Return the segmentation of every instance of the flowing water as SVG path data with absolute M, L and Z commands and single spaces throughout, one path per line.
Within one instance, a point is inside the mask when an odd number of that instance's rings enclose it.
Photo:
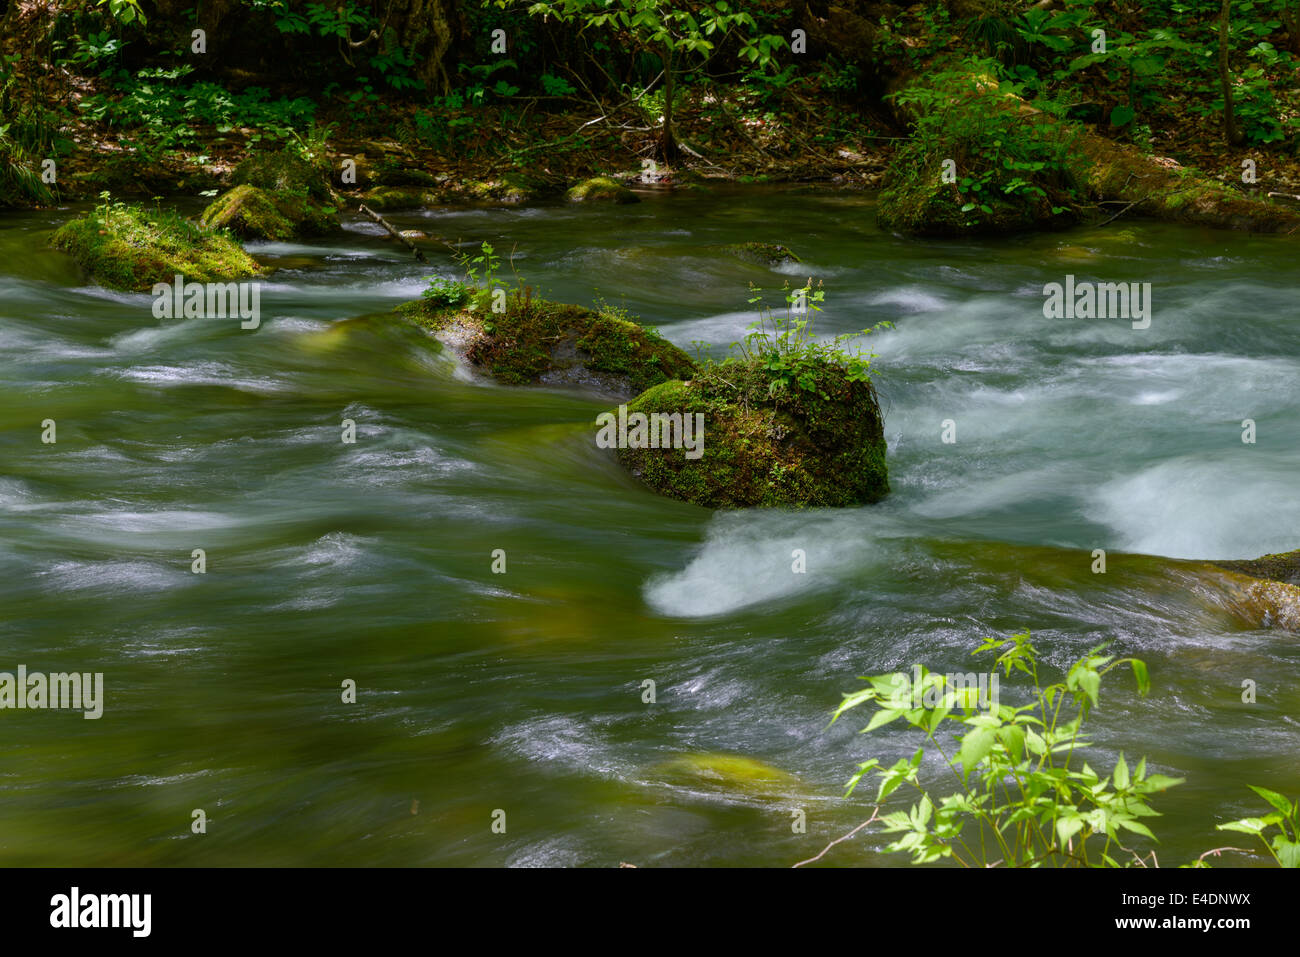
M 423 268 L 365 220 L 328 242 L 249 247 L 282 268 L 262 286 L 259 329 L 228 320 L 155 320 L 151 298 L 88 286 L 45 238 L 71 211 L 0 218 L 0 670 L 103 672 L 106 703 L 98 721 L 72 711 L 1 710 L 0 862 L 57 865 L 782 865 L 808 857 L 865 818 L 868 794 L 841 795 L 857 761 L 910 755 L 919 741 L 897 723 L 860 736 L 866 713 L 828 728 L 829 713 L 859 677 L 922 664 L 939 671 L 985 670 L 969 653 L 987 635 L 1031 629 L 1052 676 L 1099 642 L 1148 661 L 1154 690 L 1140 700 L 1126 671 L 1106 679 L 1088 760 L 1107 769 L 1121 750 L 1188 782 L 1156 798 L 1161 863 L 1175 865 L 1225 841 L 1214 824 L 1260 807 L 1247 782 L 1300 794 L 1300 657 L 1296 637 L 1232 617 L 1195 565 L 1147 557 L 1241 558 L 1300 547 L 1300 304 L 1295 300 L 1293 243 L 1139 223 L 981 244 L 908 242 L 877 230 L 868 199 L 753 192 L 652 195 L 636 207 L 443 210 L 392 216 L 398 224 L 509 252 L 520 275 L 558 301 L 622 303 L 683 348 L 700 340 L 719 356 L 750 322 L 746 287 L 821 277 L 828 292 L 823 334 L 894 322 L 873 337 L 894 493 L 859 510 L 712 512 L 651 494 L 594 445 L 592 419 L 611 403 L 576 391 L 510 388 L 471 380 L 423 333 L 381 313 L 418 295 L 431 271 L 454 274 L 446 256 Z M 1042 286 L 1066 278 L 1153 283 L 1154 321 L 1143 331 L 1120 319 L 1044 319 Z M 749 239 L 786 242 L 807 262 L 775 271 L 722 256 L 710 245 Z M 828 863 L 906 865 L 868 833 L 828 854 Z M 689 757 L 742 756 L 763 766 L 701 759 L 718 773 L 692 772 Z M 1023 683 L 1003 680 L 1003 702 L 1023 699 Z M 1106 574 L 1091 572 L 1096 548 L 1108 550 Z M 56 420 L 57 443 L 41 442 L 43 420 Z M 206 550 L 206 574 L 190 571 L 195 548 Z M 342 420 L 356 422 L 356 444 L 341 442 Z M 805 550 L 807 573 L 792 573 L 793 550 Z M 1245 679 L 1258 682 L 1257 702 L 1242 703 Z M 793 833 L 793 810 L 807 813 L 807 834 Z M 356 704 L 340 701 L 346 679 L 357 682 Z M 207 833 L 192 833 L 193 810 L 205 811 Z M 1242 443 L 1245 418 L 1256 421 L 1257 442 Z M 506 573 L 493 574 L 493 550 L 505 550 Z

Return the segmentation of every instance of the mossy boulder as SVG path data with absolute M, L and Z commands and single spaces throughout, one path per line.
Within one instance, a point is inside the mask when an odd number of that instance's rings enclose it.
M 222 282 L 261 275 L 264 271 L 231 235 L 223 231 L 206 229 L 173 213 L 120 204 L 101 208 L 63 225 L 52 237 L 53 246 L 72 255 L 91 278 L 109 288 L 132 291 L 149 291 L 156 283 L 171 283 L 177 273 L 195 282 Z
M 630 397 L 667 380 L 689 375 L 695 370 L 691 358 L 657 333 L 609 309 L 598 311 L 517 294 L 507 297 L 505 313 L 492 313 L 488 296 L 472 293 L 462 304 L 450 306 L 423 299 L 397 307 L 403 315 L 427 328 L 446 346 L 484 374 L 506 384 L 577 385 L 609 395 Z
M 596 177 L 582 181 L 566 191 L 566 199 L 571 202 L 600 202 L 620 204 L 628 204 L 638 202 L 639 198 L 633 191 L 609 177 Z
M 281 151 L 257 153 L 243 160 L 232 171 L 230 179 L 232 185 L 250 185 L 273 193 L 284 192 L 308 196 L 324 204 L 331 200 L 331 190 L 327 174 L 303 158 L 288 150 Z
M 257 187 L 242 184 L 227 191 L 206 208 L 200 219 L 205 226 L 226 229 L 244 238 L 284 241 L 296 238 L 325 235 L 340 228 L 337 213 L 324 207 L 309 196 L 295 193 L 269 193 Z
M 653 414 L 703 416 L 702 453 L 692 459 L 683 448 L 618 448 L 618 460 L 650 488 L 664 495 L 710 508 L 814 506 L 847 507 L 878 501 L 889 492 L 882 417 L 874 389 L 867 380 L 853 380 L 841 366 L 817 361 L 812 391 L 774 379 L 761 363 L 732 361 L 704 370 L 688 381 L 669 381 L 646 391 L 626 406 L 627 417 L 640 412 L 653 424 Z M 641 445 L 629 431 L 627 445 Z
M 781 244 L 758 242 L 742 242 L 721 246 L 723 251 L 738 258 L 761 265 L 770 266 L 802 262 L 802 260 L 787 247 Z

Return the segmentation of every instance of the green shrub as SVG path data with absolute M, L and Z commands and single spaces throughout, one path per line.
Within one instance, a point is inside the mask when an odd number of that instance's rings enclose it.
M 901 718 L 923 734 L 926 742 L 910 757 L 885 768 L 877 758 L 863 762 L 848 784 L 849 795 L 868 773 L 878 776 L 877 807 L 904 784 L 920 795 L 908 810 L 879 814 L 885 832 L 899 836 L 886 850 L 910 854 L 915 865 L 950 858 L 968 866 L 1116 866 L 1145 863 L 1137 851 L 1123 845 L 1124 832 L 1154 841 L 1156 837 L 1142 820 L 1159 814 L 1148 805 L 1150 795 L 1181 783 L 1182 779 L 1147 773 L 1145 757 L 1131 770 L 1122 753 L 1111 773 L 1103 775 L 1075 756 L 1089 745 L 1081 730 L 1086 717 L 1098 704 L 1102 677 L 1118 666 L 1129 663 L 1143 696 L 1149 688 L 1146 666 L 1136 658 L 1115 659 L 1094 648 L 1070 668 L 1063 682 L 1042 686 L 1037 653 L 1027 632 L 1007 638 L 989 638 L 974 652 L 1001 651 L 992 666 L 1029 675 L 1034 685 L 1029 703 L 1016 707 L 989 700 L 979 709 L 979 690 L 918 667 L 919 683 L 903 673 L 867 678 L 868 688 L 845 696 L 831 721 L 866 703 L 877 707 L 864 732 Z M 919 778 L 928 746 L 945 764 L 957 788 L 939 797 Z

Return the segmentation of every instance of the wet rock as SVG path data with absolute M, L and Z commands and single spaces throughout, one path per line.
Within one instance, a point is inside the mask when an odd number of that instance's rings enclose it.
M 504 314 L 491 312 L 490 297 L 467 289 L 453 304 L 426 299 L 398 306 L 399 312 L 432 332 L 442 343 L 481 373 L 506 384 L 539 384 L 577 386 L 611 396 L 629 397 L 676 376 L 689 375 L 695 367 L 691 359 L 659 334 L 609 310 L 597 311 L 516 294 L 507 298 Z

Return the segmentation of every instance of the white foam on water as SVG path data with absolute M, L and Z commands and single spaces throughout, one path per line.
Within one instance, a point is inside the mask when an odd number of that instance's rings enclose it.
M 891 305 L 899 307 L 901 312 L 910 313 L 932 312 L 950 308 L 952 302 L 920 286 L 902 286 L 871 295 L 866 301 L 869 306 Z
M 857 524 L 846 518 L 850 513 L 836 510 L 823 513 L 736 512 L 716 515 L 698 552 L 681 571 L 655 576 L 643 588 L 645 600 L 657 613 L 672 617 L 702 617 L 724 614 L 744 607 L 787 597 L 833 583 L 835 579 L 869 561 L 871 542 Z M 802 549 L 806 555 L 807 573 L 794 573 L 794 549 Z
M 265 377 L 252 378 L 240 376 L 227 365 L 215 362 L 196 362 L 189 365 L 155 365 L 135 366 L 120 370 L 104 370 L 104 374 L 127 380 L 164 386 L 181 385 L 207 385 L 222 386 L 255 393 L 273 393 L 289 391 L 290 387 L 284 383 Z
M 115 561 L 90 562 L 78 561 L 59 561 L 36 573 L 42 580 L 42 589 L 56 591 L 77 591 L 91 589 L 107 589 L 118 595 L 125 593 L 156 592 L 175 587 L 188 573 L 188 566 L 172 568 L 147 562 Z
M 1242 445 L 1242 451 L 1224 455 L 1216 460 L 1201 456 L 1174 459 L 1113 480 L 1096 489 L 1085 507 L 1088 517 L 1112 529 L 1117 546 L 1132 551 L 1188 559 L 1236 559 L 1295 549 L 1300 525 L 1300 496 L 1296 495 L 1296 475 L 1300 468 L 1300 456 L 1292 454 L 1289 460 L 1251 461 L 1252 448 Z

